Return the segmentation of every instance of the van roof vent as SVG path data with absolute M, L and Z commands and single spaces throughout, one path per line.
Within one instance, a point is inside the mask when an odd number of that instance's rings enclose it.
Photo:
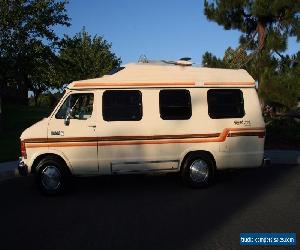
M 191 61 L 190 62 L 191 58 L 190 57 L 186 57 L 180 58 L 180 59 L 176 61 L 166 60 L 154 61 L 156 60 L 147 60 L 149 59 L 145 56 L 147 55 L 142 54 L 139 58 L 138 63 L 143 64 L 156 64 L 161 65 L 168 64 L 184 66 L 190 66 L 194 63 Z
M 185 58 L 180 58 L 179 60 L 175 61 L 169 61 L 163 60 L 161 61 L 167 64 L 170 64 L 184 66 L 191 66 L 193 64 L 190 60 L 192 59 L 188 57 L 183 57 Z
M 178 60 L 177 62 L 176 60 L 176 65 L 185 66 L 191 66 L 193 63 L 189 61 L 183 60 Z

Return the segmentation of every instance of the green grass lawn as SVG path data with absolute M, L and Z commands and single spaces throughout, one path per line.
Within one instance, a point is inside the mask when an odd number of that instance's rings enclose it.
M 47 117 L 52 110 L 48 107 L 35 107 L 15 105 L 8 105 L 3 109 L 2 131 L 0 131 L 0 162 L 6 161 L 17 160 L 20 155 L 20 142 L 19 138 L 23 130 L 45 117 Z

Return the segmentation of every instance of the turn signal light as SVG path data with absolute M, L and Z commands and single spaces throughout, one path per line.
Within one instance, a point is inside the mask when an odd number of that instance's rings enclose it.
M 21 141 L 21 155 L 25 160 L 27 158 L 26 147 L 25 142 L 23 141 Z

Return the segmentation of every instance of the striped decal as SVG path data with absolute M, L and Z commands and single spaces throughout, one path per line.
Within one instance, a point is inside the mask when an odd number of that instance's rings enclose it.
M 228 135 L 228 137 L 232 137 L 245 136 L 258 136 L 259 138 L 263 138 L 265 136 L 265 132 L 263 131 L 259 131 L 257 132 L 245 132 L 247 133 L 243 132 L 230 132 Z
M 66 138 L 41 138 L 25 139 L 24 142 L 27 143 L 49 143 L 66 142 L 70 143 L 73 142 L 97 142 L 99 139 L 99 137 L 70 137 Z
M 168 83 L 170 82 L 162 83 L 157 82 L 147 83 L 130 83 L 126 82 L 122 83 L 121 82 L 111 83 L 76 83 L 75 81 L 74 86 L 75 87 L 83 88 L 94 87 L 141 87 L 154 87 L 159 86 L 157 87 L 172 86 L 176 87 L 183 86 L 185 87 L 190 86 L 195 86 L 195 82 L 176 82 Z
M 163 144 L 186 143 L 196 143 L 219 142 L 224 142 L 227 137 L 248 136 L 257 136 L 262 139 L 265 135 L 265 131 L 264 128 L 225 128 L 222 133 L 202 134 L 167 135 L 141 136 L 123 136 L 101 137 L 83 137 L 61 138 L 40 138 L 28 139 L 24 140 L 27 148 L 52 147 L 64 147 L 99 146 L 131 145 L 154 144 Z
M 204 82 L 204 86 L 234 86 L 238 85 L 239 86 L 253 86 L 256 84 L 253 82 Z
M 103 87 L 103 88 L 108 87 L 114 88 L 125 87 L 191 87 L 196 86 L 195 82 L 163 82 L 141 83 L 118 82 L 112 83 L 95 83 L 89 82 L 85 83 L 75 82 L 74 87 L 82 88 Z M 255 86 L 255 82 L 204 82 L 203 85 L 206 86 Z
M 42 143 L 26 143 L 26 147 L 29 148 L 33 148 L 50 147 L 74 147 L 91 146 L 96 147 L 98 145 L 97 141 L 95 142 L 83 142 L 77 143 L 69 142 L 51 143 L 46 142 Z

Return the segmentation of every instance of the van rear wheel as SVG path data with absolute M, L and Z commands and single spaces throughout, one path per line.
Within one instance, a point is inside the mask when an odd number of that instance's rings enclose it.
M 69 176 L 66 165 L 63 161 L 56 157 L 51 156 L 47 156 L 41 160 L 37 166 L 37 170 L 35 175 L 36 179 L 36 181 L 40 190 L 43 194 L 50 195 L 56 195 L 61 193 L 65 190 L 67 182 L 67 180 Z
M 204 187 L 208 186 L 212 181 L 214 177 L 214 165 L 212 159 L 206 154 L 198 153 L 196 154 L 192 154 L 187 157 L 184 162 L 181 171 L 183 182 L 189 186 L 197 188 Z

